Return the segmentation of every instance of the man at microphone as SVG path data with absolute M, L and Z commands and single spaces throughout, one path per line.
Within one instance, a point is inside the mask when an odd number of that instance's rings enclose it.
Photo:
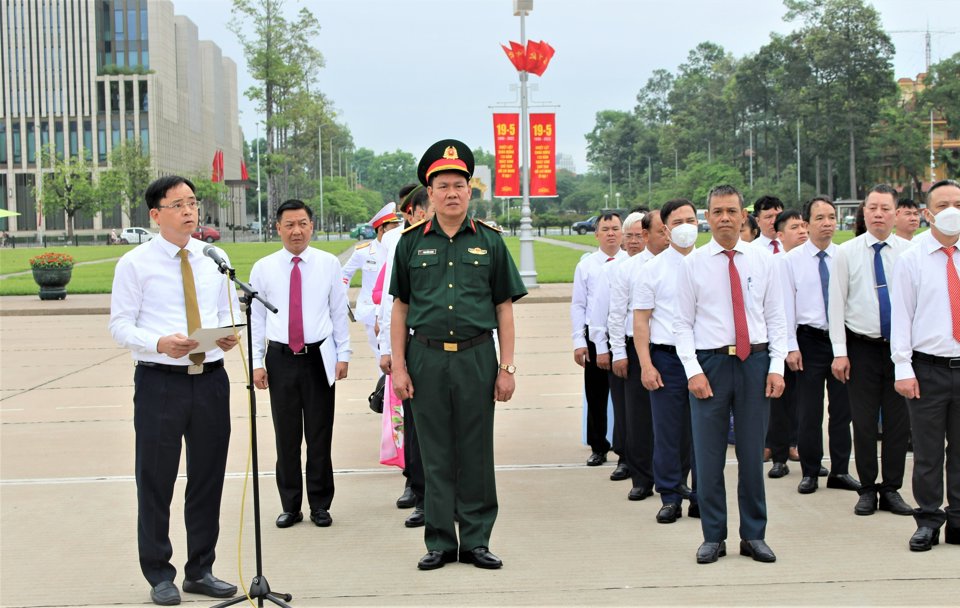
M 151 588 L 151 599 L 158 605 L 179 605 L 181 596 L 174 582 L 176 569 L 170 562 L 173 551 L 169 535 L 170 506 L 180 461 L 181 445 L 185 439 L 187 478 L 184 515 L 187 537 L 187 560 L 184 570 L 183 591 L 219 598 L 234 597 L 237 587 L 215 578 L 212 571 L 219 531 L 220 506 L 230 433 L 229 382 L 224 366 L 224 353 L 237 345 L 236 337 L 221 338 L 213 350 L 193 353 L 199 342 L 188 337 L 197 329 L 229 326 L 233 321 L 231 310 L 239 319 L 240 307 L 233 285 L 218 273 L 217 264 L 203 256 L 204 243 L 190 237 L 197 227 L 198 204 L 193 183 L 181 176 L 165 176 L 153 181 L 144 192 L 151 219 L 159 226 L 159 236 L 125 253 L 116 266 L 111 298 L 110 331 L 117 344 L 130 349 L 136 363 L 134 403 L 139 558 L 141 569 Z

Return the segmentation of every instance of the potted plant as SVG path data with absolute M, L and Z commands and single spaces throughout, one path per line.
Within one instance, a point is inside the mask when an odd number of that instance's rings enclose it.
M 66 286 L 70 281 L 74 264 L 74 258 L 68 254 L 52 252 L 46 252 L 30 259 L 30 263 L 34 280 L 40 287 L 39 296 L 41 300 L 57 300 L 67 298 Z

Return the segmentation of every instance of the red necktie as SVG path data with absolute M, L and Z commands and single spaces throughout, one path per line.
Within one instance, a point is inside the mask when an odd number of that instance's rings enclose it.
M 614 257 L 608 257 L 606 261 L 607 262 L 613 261 L 616 258 Z
M 777 255 L 780 251 L 780 246 L 778 241 L 777 240 L 773 240 L 771 241 L 773 248 L 773 253 Z
M 953 255 L 957 248 L 955 245 L 950 247 L 942 247 L 941 249 L 947 256 L 946 268 L 947 274 L 947 283 L 952 319 L 952 330 L 953 336 L 956 341 L 960 342 L 960 277 L 953 260 Z
M 745 361 L 750 355 L 750 341 L 742 288 L 739 273 L 734 262 L 735 250 L 723 251 L 729 260 L 728 267 L 733 308 L 736 340 L 736 355 L 741 361 Z
M 304 339 L 302 307 L 302 288 L 301 273 L 298 265 L 302 258 L 295 255 L 292 259 L 294 265 L 291 271 L 290 280 L 289 308 L 288 331 L 288 346 L 293 352 L 298 353 L 303 349 L 305 344 Z

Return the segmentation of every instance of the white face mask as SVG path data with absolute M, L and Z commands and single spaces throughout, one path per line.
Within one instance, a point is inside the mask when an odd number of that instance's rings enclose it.
M 937 228 L 940 232 L 947 236 L 954 236 L 960 234 L 960 209 L 951 206 L 942 210 L 933 217 L 933 226 Z
M 696 243 L 698 230 L 696 225 L 685 223 L 674 227 L 671 231 L 671 241 L 679 247 L 682 248 L 687 248 L 692 246 Z

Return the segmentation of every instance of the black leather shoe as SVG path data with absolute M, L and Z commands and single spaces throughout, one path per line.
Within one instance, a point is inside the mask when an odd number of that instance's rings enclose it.
M 945 543 L 950 544 L 960 544 L 960 527 L 955 527 L 947 525 L 946 528 L 945 539 Z
M 858 491 L 861 487 L 860 482 L 848 474 L 840 474 L 838 475 L 829 475 L 827 479 L 827 488 L 834 489 L 838 489 L 852 491 Z
M 864 516 L 873 515 L 876 511 L 878 502 L 876 493 L 871 492 L 861 494 L 855 507 L 854 511 L 856 515 Z
M 404 523 L 405 527 L 412 528 L 421 527 L 425 525 L 425 516 L 423 507 L 415 507 L 413 512 L 407 517 Z
M 829 471 L 826 467 L 820 466 L 818 473 L 819 478 L 820 477 L 826 477 L 829 475 Z
M 605 454 L 593 452 L 586 462 L 587 466 L 599 466 L 605 463 L 607 459 Z
M 789 468 L 786 463 L 775 462 L 772 467 L 768 473 L 768 477 L 774 479 L 781 478 L 789 474 Z
M 677 488 L 678 493 L 680 494 L 683 499 L 689 499 L 692 493 L 692 489 L 682 482 Z
M 740 555 L 750 557 L 755 561 L 767 563 L 771 563 L 776 561 L 776 556 L 764 540 L 741 540 L 740 545 Z
M 415 507 L 416 497 L 411 487 L 407 486 L 401 496 L 397 499 L 396 503 L 397 509 L 407 509 Z
M 697 564 L 705 564 L 717 562 L 720 557 L 724 557 L 726 554 L 725 540 L 720 542 L 703 542 L 697 550 Z
M 803 477 L 801 481 L 798 486 L 798 492 L 801 494 L 810 494 L 815 492 L 818 488 L 818 477 Z
M 292 526 L 297 523 L 301 522 L 303 519 L 303 513 L 301 512 L 294 513 L 290 512 L 283 512 L 276 518 L 276 526 L 279 528 L 287 528 Z
M 618 463 L 615 469 L 610 475 L 610 481 L 620 481 L 625 480 L 630 478 L 630 473 L 629 469 L 625 463 Z
M 930 528 L 925 526 L 920 526 L 909 540 L 909 547 L 911 551 L 918 552 L 929 551 L 935 545 L 939 544 L 939 529 Z
M 678 519 L 682 517 L 682 503 L 669 503 L 664 505 L 663 505 L 656 516 L 656 522 L 664 524 L 675 523 Z
M 417 567 L 421 570 L 431 570 L 441 568 L 446 564 L 455 562 L 457 558 L 456 551 L 428 551 L 419 561 Z
M 691 503 L 688 508 L 687 515 L 691 518 L 695 518 L 700 519 L 700 508 L 698 503 Z
M 237 587 L 216 578 L 213 574 L 208 572 L 199 580 L 194 581 L 188 580 L 184 580 L 182 587 L 184 592 L 204 595 L 216 598 L 229 598 L 235 596 L 237 592 Z
M 632 487 L 628 494 L 628 500 L 633 501 L 640 501 L 644 499 L 653 495 L 653 490 L 651 487 L 641 486 Z
M 311 521 L 318 527 L 329 527 L 332 523 L 332 518 L 327 510 L 322 508 L 311 510 L 310 517 Z
M 152 602 L 157 605 L 166 606 L 179 605 L 181 602 L 181 597 L 178 588 L 170 581 L 163 581 L 152 588 L 150 594 Z
M 914 510 L 906 503 L 897 491 L 886 491 L 881 494 L 879 500 L 879 509 L 899 515 L 909 516 L 914 514 Z
M 459 558 L 460 563 L 470 563 L 479 568 L 488 569 L 497 569 L 502 567 L 502 561 L 485 547 L 478 547 L 468 551 L 460 551 Z

